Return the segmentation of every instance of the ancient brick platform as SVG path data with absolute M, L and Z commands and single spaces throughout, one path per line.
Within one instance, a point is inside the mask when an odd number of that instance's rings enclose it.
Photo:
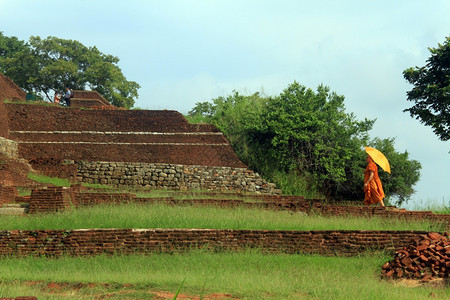
M 159 163 L 210 166 L 221 166 L 239 168 L 246 168 L 245 164 L 240 161 L 229 143 L 218 129 L 210 125 L 197 125 L 189 124 L 181 114 L 175 111 L 107 110 L 86 110 L 71 108 L 11 103 L 4 103 L 3 114 L 7 114 L 7 121 L 9 126 L 8 138 L 18 144 L 19 157 L 32 161 L 37 161 L 41 158 L 49 158 L 63 160 L 72 160 Z
M 196 249 L 206 249 L 216 251 L 241 251 L 251 248 L 256 248 L 266 253 L 282 253 L 293 254 L 297 253 L 316 254 L 332 256 L 350 256 L 359 255 L 365 251 L 383 250 L 392 252 L 402 248 L 405 242 L 428 233 L 420 231 L 336 231 L 332 230 L 318 231 L 251 230 L 203 229 L 77 229 L 73 230 L 0 230 L 0 256 L 27 256 L 31 255 L 40 256 L 57 257 L 65 255 L 80 256 L 107 254 L 121 254 L 180 253 Z

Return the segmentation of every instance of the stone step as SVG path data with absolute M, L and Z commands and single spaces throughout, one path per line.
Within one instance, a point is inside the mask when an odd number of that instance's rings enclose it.
M 27 213 L 28 211 L 28 209 L 26 208 L 0 208 L 0 215 L 23 215 Z
M 0 206 L 0 215 L 23 215 L 27 213 L 28 213 L 28 211 L 29 205 L 25 204 L 3 204 L 1 208 Z
M 19 208 L 24 207 L 20 204 L 14 203 L 7 203 L 9 204 L 4 204 L 0 207 L 5 208 Z

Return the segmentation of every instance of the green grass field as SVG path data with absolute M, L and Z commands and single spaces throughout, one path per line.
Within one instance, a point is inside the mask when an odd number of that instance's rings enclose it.
M 323 257 L 315 255 L 279 255 L 265 254 L 255 249 L 234 253 L 229 252 L 213 253 L 203 250 L 195 250 L 184 254 L 120 255 L 109 256 L 48 258 L 44 257 L 0 257 L 0 297 L 35 296 L 42 299 L 174 299 L 178 290 L 182 299 L 406 299 L 450 299 L 450 288 L 448 283 L 421 284 L 415 281 L 389 281 L 380 279 L 381 265 L 393 258 L 383 252 L 363 253 L 356 257 Z M 78 208 L 54 214 L 40 214 L 23 216 L 1 216 L 0 221 L 0 230 L 65 229 L 90 228 L 198 228 L 231 229 L 298 230 L 408 230 L 443 231 L 443 225 L 425 221 L 407 222 L 393 219 L 352 217 L 328 217 L 289 212 L 239 208 L 229 209 L 210 207 L 172 206 L 160 204 L 122 204 Z M 140 197 L 168 196 L 163 193 L 150 195 L 144 192 L 138 192 Z M 69 186 L 69 182 L 55 181 L 56 185 Z M 33 177 L 44 182 L 54 178 Z
M 403 283 L 381 280 L 379 276 L 381 265 L 391 258 L 382 253 L 366 254 L 352 258 L 296 255 L 264 255 L 254 249 L 245 252 L 235 253 L 212 253 L 196 251 L 180 255 L 158 254 L 147 256 L 100 256 L 85 258 L 75 258 L 67 257 L 58 259 L 38 258 L 2 258 L 0 265 L 0 297 L 26 295 L 34 295 L 41 299 L 96 299 L 107 298 L 152 299 L 152 294 L 163 291 L 175 293 L 184 280 L 180 293 L 186 295 L 206 296 L 213 294 L 227 295 L 242 299 L 409 299 L 427 299 L 431 294 L 440 299 L 450 298 L 450 288 L 431 286 L 413 286 L 409 283 Z M 55 291 L 49 283 L 57 282 L 61 287 Z
M 43 257 L 33 258 L 29 257 L 23 258 L 4 257 L 0 259 L 0 297 L 17 297 L 23 295 L 32 295 L 42 299 L 100 299 L 104 298 L 123 299 L 158 299 L 162 292 L 170 292 L 169 299 L 181 287 L 180 294 L 207 298 L 211 294 L 248 299 L 423 299 L 433 295 L 442 299 L 450 297 L 450 287 L 418 286 L 380 279 L 381 266 L 392 258 L 383 253 L 363 253 L 357 257 L 324 257 L 312 255 L 269 255 L 253 250 L 236 253 L 212 253 L 205 251 L 196 250 L 185 254 L 171 254 L 99 256 L 83 258 L 67 257 L 55 259 Z M 131 204 L 125 205 L 109 205 L 79 208 L 55 214 L 41 214 L 24 217 L 16 216 L 1 216 L 0 229 L 63 229 L 86 228 L 205 228 L 293 230 L 418 230 L 441 231 L 439 225 L 428 222 L 406 222 L 376 218 L 369 219 L 350 217 L 345 218 L 314 216 L 285 212 L 277 212 L 254 209 L 224 209 L 209 207 L 177 207 L 158 204 L 149 205 Z
M 326 217 L 318 215 L 308 215 L 283 211 L 273 211 L 257 209 L 237 208 L 196 207 L 190 206 L 172 206 L 160 204 L 124 204 L 120 205 L 102 205 L 90 207 L 82 207 L 53 214 L 38 214 L 25 217 L 19 216 L 1 216 L 0 221 L 0 230 L 18 229 L 22 230 L 43 229 L 74 229 L 97 228 L 184 228 L 215 229 L 294 230 L 409 230 L 432 231 L 444 231 L 443 224 L 426 221 L 407 221 L 396 219 L 352 217 Z

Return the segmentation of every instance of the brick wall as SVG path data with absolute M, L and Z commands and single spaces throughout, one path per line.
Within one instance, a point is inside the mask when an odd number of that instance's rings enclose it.
M 49 107 L 37 105 L 13 104 L 6 104 L 7 111 L 10 124 L 10 138 L 18 142 L 18 153 L 20 157 L 29 160 L 44 158 L 95 161 L 162 163 L 190 165 L 221 166 L 240 168 L 246 168 L 245 164 L 241 162 L 228 142 L 220 131 L 212 125 L 197 125 L 189 124 L 181 114 L 175 111 L 141 111 L 125 110 L 119 111 L 70 109 L 53 106 Z
M 18 149 L 19 156 L 28 160 L 44 157 L 50 157 L 65 160 L 107 161 L 114 162 L 128 162 L 161 163 L 190 165 L 219 166 L 241 168 L 247 167 L 237 157 L 233 149 L 228 145 L 193 145 L 173 144 L 169 145 L 161 144 L 126 144 L 104 143 L 86 143 L 80 142 L 27 144 L 19 142 Z
M 9 78 L 3 74 L 1 72 L 0 74 L 0 101 L 3 101 L 4 99 L 13 100 L 25 100 L 26 97 L 26 93 L 19 87 Z
M 30 199 L 29 213 L 46 212 L 54 212 L 68 209 L 72 206 L 72 202 L 75 198 L 74 194 L 76 191 L 72 189 L 64 187 L 59 187 L 54 186 L 50 187 L 47 187 L 43 189 L 34 189 L 31 194 Z
M 4 204 L 13 203 L 14 203 L 17 196 L 18 196 L 18 192 L 15 187 L 7 187 L 0 185 L 0 206 Z
M 9 127 L 7 111 L 4 102 L 4 100 L 0 98 L 0 137 L 8 138 L 9 136 Z
M 11 103 L 6 103 L 5 106 L 7 110 L 11 131 L 22 131 L 26 130 L 43 131 L 86 131 L 109 132 L 113 131 L 126 132 L 195 132 L 196 126 L 188 123 L 181 113 L 175 111 L 139 110 L 84 110 L 76 108 L 66 108 L 55 106 L 46 106 Z
M 65 178 L 70 180 L 77 177 L 77 165 L 72 162 L 74 161 L 66 161 L 52 157 L 39 157 L 41 158 L 31 159 L 27 161 L 32 165 L 34 170 L 38 171 L 43 174 L 50 177 L 54 177 Z
M 71 106 L 74 107 L 89 107 L 96 106 L 111 105 L 107 100 L 96 91 L 95 91 L 74 90 L 73 93 L 73 99 L 71 99 Z
M 79 131 L 12 131 L 9 138 L 23 143 L 32 142 L 75 142 L 111 143 L 170 143 L 219 144 L 229 144 L 221 132 L 188 132 L 170 133 L 148 132 L 109 132 Z
M 110 103 L 106 104 L 99 100 L 95 99 L 86 99 L 72 98 L 71 101 L 70 107 L 73 108 L 91 108 L 96 106 L 111 105 L 109 104 Z
M 6 230 L 0 231 L 0 256 L 7 256 L 44 255 L 52 257 L 64 255 L 82 256 L 119 253 L 123 254 L 136 253 L 148 254 L 156 252 L 171 253 L 183 252 L 198 248 L 219 251 L 225 250 L 238 251 L 250 248 L 258 248 L 267 253 L 302 253 L 326 255 L 351 256 L 358 255 L 364 251 L 385 250 L 390 251 L 399 250 L 413 239 L 427 233 L 419 231 L 284 231 L 262 230 L 223 230 L 201 229 L 80 229 L 76 230 Z

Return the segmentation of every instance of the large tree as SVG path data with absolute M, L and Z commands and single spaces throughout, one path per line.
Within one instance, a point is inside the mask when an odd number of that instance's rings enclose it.
M 229 96 L 213 99 L 212 103 L 206 102 L 199 103 L 189 112 L 189 116 L 198 120 L 201 115 L 206 122 L 215 124 L 228 138 L 242 161 L 271 181 L 276 183 L 286 194 L 314 195 L 321 194 L 333 199 L 362 200 L 364 196 L 362 188 L 366 154 L 363 150 L 363 146 L 379 147 L 381 151 L 386 151 L 394 171 L 386 180 L 386 195 L 396 197 L 399 204 L 407 200 L 414 191 L 412 187 L 419 179 L 420 164 L 415 161 L 409 161 L 407 153 L 401 154 L 394 150 L 392 139 L 369 141 L 369 133 L 375 121 L 366 119 L 358 121 L 352 113 L 347 113 L 344 104 L 344 97 L 333 92 L 327 87 L 321 85 L 314 91 L 295 82 L 276 97 L 263 98 L 257 93 L 250 96 L 244 96 L 236 92 Z M 298 184 L 301 180 L 306 184 Z
M 52 37 L 45 39 L 38 37 L 31 36 L 25 47 L 19 48 L 13 53 L 0 57 L 1 70 L 21 87 L 30 92 L 41 93 L 49 100 L 53 91 L 63 91 L 65 87 L 83 90 L 87 89 L 96 90 L 115 106 L 130 108 L 134 105 L 134 100 L 138 95 L 139 84 L 132 81 L 127 81 L 118 65 L 119 59 L 115 56 L 103 54 L 95 47 L 87 47 L 75 40 L 68 40 Z
M 410 83 L 414 85 L 413 89 L 407 92 L 407 99 L 415 103 L 411 108 L 405 109 L 405 111 L 410 113 L 411 117 L 414 117 L 427 126 L 431 126 L 434 132 L 441 140 L 445 141 L 450 139 L 450 37 L 446 37 L 444 44 L 438 44 L 438 48 L 429 48 L 431 55 L 427 60 L 427 64 L 422 67 L 412 67 L 404 70 L 403 74 L 405 79 Z
M 0 31 L 0 59 L 4 58 L 11 57 L 17 52 L 26 48 L 27 47 L 23 41 L 21 41 L 16 37 L 8 37 L 3 35 L 3 32 Z M 1 64 L 0 67 L 0 71 L 2 71 L 1 68 Z

